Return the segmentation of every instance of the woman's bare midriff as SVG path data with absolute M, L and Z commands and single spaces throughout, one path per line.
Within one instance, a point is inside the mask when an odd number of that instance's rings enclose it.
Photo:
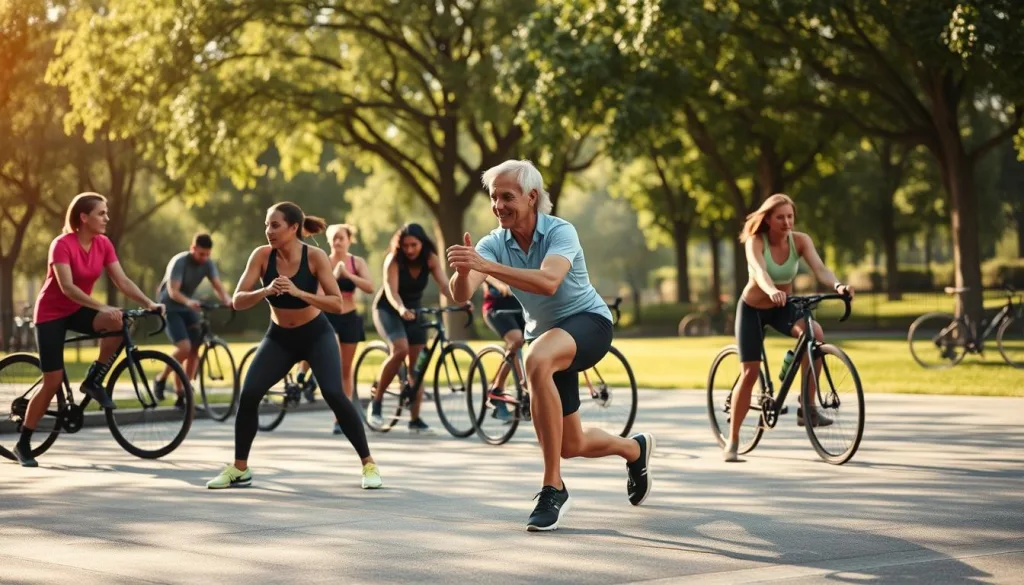
M 271 307 L 271 316 L 274 323 L 285 328 L 295 328 L 310 322 L 317 317 L 321 311 L 314 306 L 309 306 L 299 309 L 287 309 Z
M 746 304 L 757 309 L 769 309 L 775 306 L 768 295 L 764 293 L 754 279 L 750 278 L 743 291 L 741 297 Z M 788 296 L 792 294 L 792 284 L 784 284 L 775 286 Z
M 341 314 L 346 314 L 353 311 L 357 309 L 356 303 L 354 297 L 350 297 L 343 294 L 342 297 L 342 309 Z

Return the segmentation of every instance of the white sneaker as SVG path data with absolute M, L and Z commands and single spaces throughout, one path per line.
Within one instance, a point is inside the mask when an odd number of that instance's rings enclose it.
M 373 414 L 373 402 L 372 400 L 367 404 L 366 416 L 369 423 L 372 427 L 378 428 L 384 425 L 384 421 L 382 415 L 378 414 Z
M 723 451 L 724 457 L 724 461 L 729 462 L 735 462 L 739 461 L 738 456 L 738 449 L 736 444 L 728 440 Z

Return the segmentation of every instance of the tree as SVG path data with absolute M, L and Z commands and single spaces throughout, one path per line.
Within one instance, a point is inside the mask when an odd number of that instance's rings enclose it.
M 66 105 L 64 92 L 54 92 L 41 82 L 53 48 L 53 34 L 59 23 L 47 18 L 46 5 L 42 2 L 19 2 L 0 5 L 0 234 L 0 333 L 10 332 L 13 317 L 14 279 L 16 265 L 38 213 L 43 210 L 60 211 L 54 204 L 54 195 L 68 179 L 66 159 L 68 138 L 63 133 L 60 119 Z M 4 334 L 2 343 L 6 346 L 8 335 Z
M 675 253 L 676 277 L 676 302 L 687 303 L 691 301 L 688 248 L 692 229 L 698 217 L 698 199 L 711 197 L 703 190 L 707 178 L 700 175 L 703 171 L 699 151 L 679 139 L 663 138 L 660 145 L 650 140 L 645 149 L 638 147 L 639 157 L 624 169 L 613 193 L 627 200 L 639 216 L 641 226 L 655 232 L 648 242 L 668 241 Z
M 76 121 L 93 131 L 110 121 L 117 137 L 145 135 L 147 154 L 193 191 L 209 185 L 226 172 L 240 187 L 251 186 L 259 170 L 256 159 L 269 142 L 279 149 L 286 178 L 301 170 L 316 170 L 325 142 L 337 146 L 339 158 L 364 171 L 386 170 L 400 179 L 399 188 L 413 195 L 430 211 L 447 243 L 460 239 L 464 212 L 479 192 L 482 171 L 511 156 L 524 133 L 518 118 L 533 86 L 503 88 L 498 72 L 535 4 L 529 2 L 498 0 L 428 3 L 412 0 L 381 3 L 374 0 L 293 2 L 246 0 L 226 6 L 191 0 L 109 0 L 102 10 L 81 9 L 77 28 L 66 38 L 54 79 L 71 89 Z M 110 86 L 124 91 L 103 92 Z
M 968 288 L 962 308 L 978 320 L 982 310 L 978 208 L 974 171 L 980 159 L 1019 130 L 1024 108 L 1011 106 L 1021 94 L 1009 95 L 1010 102 L 999 95 L 1000 84 L 1006 79 L 984 55 L 986 51 L 955 53 L 944 42 L 952 33 L 950 22 L 959 5 L 951 0 L 931 2 L 864 0 L 857 2 L 838 2 L 831 0 L 797 0 L 773 3 L 751 0 L 742 2 L 743 8 L 758 15 L 757 26 L 748 29 L 796 72 L 817 80 L 821 91 L 803 106 L 848 122 L 866 134 L 926 147 L 934 156 L 949 196 L 956 286 Z M 1002 128 L 991 134 L 977 138 L 968 134 L 965 113 L 974 108 L 1001 121 Z M 1005 27 L 988 28 L 985 44 L 1016 43 L 1017 32 Z M 984 13 L 997 20 L 998 8 L 983 8 Z M 1004 84 L 1012 88 L 1020 81 Z
M 1018 258 L 1024 258 L 1024 162 L 1019 160 L 1014 149 L 1007 145 L 1000 149 L 1001 163 L 996 188 L 997 197 L 1005 203 L 1007 212 L 1015 226 L 1017 234 L 1017 252 Z

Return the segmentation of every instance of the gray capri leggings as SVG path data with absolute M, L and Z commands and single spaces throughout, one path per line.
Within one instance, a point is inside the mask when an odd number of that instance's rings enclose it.
M 352 403 L 341 390 L 341 365 L 335 332 L 325 315 L 321 314 L 304 325 L 288 329 L 272 323 L 254 355 L 242 386 L 235 427 L 235 458 L 241 460 L 247 459 L 258 428 L 258 412 L 260 403 L 270 388 L 284 377 L 296 363 L 307 360 L 319 385 L 322 396 L 336 416 L 340 426 L 361 459 L 369 457 L 370 453 L 361 418 Z

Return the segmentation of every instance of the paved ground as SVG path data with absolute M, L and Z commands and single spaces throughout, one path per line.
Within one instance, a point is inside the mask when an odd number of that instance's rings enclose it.
M 564 477 L 576 503 L 560 531 L 543 535 L 524 532 L 539 478 L 538 450 L 528 427 L 504 447 L 489 447 L 476 440 L 410 438 L 403 430 L 370 439 L 383 471 L 387 489 L 375 492 L 358 489 L 358 463 L 345 441 L 324 433 L 330 423 L 325 413 L 295 413 L 274 433 L 258 436 L 251 462 L 256 474 L 253 489 L 212 492 L 202 487 L 232 455 L 232 426 L 199 420 L 183 446 L 160 462 L 141 460 L 122 452 L 103 427 L 61 438 L 36 470 L 0 463 L 0 583 L 386 583 L 409 582 L 450 583 L 741 583 L 754 581 L 880 583 L 1024 582 L 1024 432 L 1022 399 L 869 395 L 866 438 L 857 457 L 843 468 L 820 463 L 790 414 L 742 464 L 724 464 L 710 437 L 699 392 L 643 392 L 637 428 L 656 432 L 660 445 L 652 464 L 654 491 L 646 504 L 635 509 L 626 502 L 624 464 L 611 460 L 576 460 L 565 465 Z

